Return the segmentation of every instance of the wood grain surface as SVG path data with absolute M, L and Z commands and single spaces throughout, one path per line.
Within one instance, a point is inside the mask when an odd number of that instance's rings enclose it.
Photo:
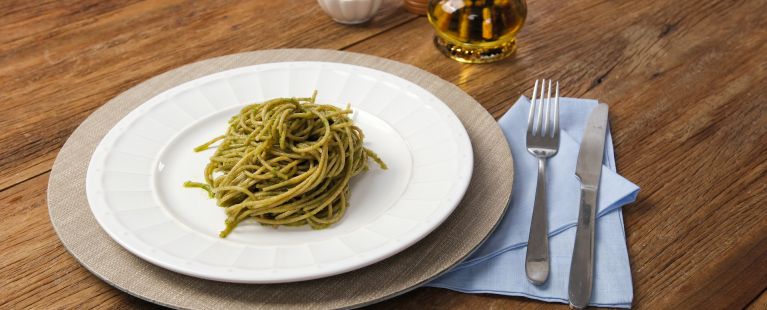
M 462 65 L 441 56 L 431 43 L 433 33 L 425 18 L 406 13 L 396 0 L 388 0 L 373 22 L 360 26 L 341 26 L 322 13 L 315 1 L 19 1 L 0 1 L 0 241 L 0 308 L 70 308 L 74 307 L 149 308 L 155 307 L 107 285 L 79 265 L 60 244 L 49 222 L 45 194 L 49 172 L 57 151 L 82 120 L 110 98 L 148 78 L 184 64 L 231 53 L 278 47 L 309 47 L 347 50 L 379 56 L 415 65 L 460 86 L 499 118 L 521 94 L 530 94 L 533 79 L 542 77 L 559 79 L 565 96 L 595 98 L 609 104 L 619 172 L 642 188 L 637 202 L 623 209 L 635 287 L 634 308 L 651 309 L 767 309 L 767 65 L 767 1 L 625 0 L 529 1 L 529 17 L 520 36 L 520 50 L 514 58 L 489 65 Z M 371 307 L 380 309 L 397 308 L 520 309 L 567 308 L 522 298 L 461 294 L 442 289 L 422 288 Z

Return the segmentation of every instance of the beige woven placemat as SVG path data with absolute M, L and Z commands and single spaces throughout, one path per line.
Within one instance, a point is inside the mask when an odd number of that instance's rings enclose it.
M 48 202 L 51 221 L 63 244 L 83 266 L 108 283 L 126 292 L 149 301 L 176 308 L 213 309 L 268 308 L 345 308 L 368 304 L 403 293 L 428 281 L 464 259 L 489 235 L 504 213 L 511 194 L 513 175 L 513 163 L 507 143 L 498 125 L 482 106 L 456 86 L 416 67 L 372 56 L 338 51 L 307 49 L 284 49 L 251 52 L 220 57 L 187 65 L 152 78 L 122 93 L 97 110 L 78 127 L 61 150 L 54 164 L 48 187 Z M 96 146 L 109 129 L 130 111 L 158 93 L 198 77 L 241 66 L 283 61 L 323 61 L 344 63 L 368 67 L 392 73 L 420 85 L 448 104 L 461 120 L 471 137 L 475 161 L 471 185 L 461 203 L 447 220 L 429 236 L 402 252 L 381 262 L 358 270 L 327 278 L 294 283 L 262 285 L 222 283 L 181 275 L 153 265 L 133 255 L 109 238 L 97 223 L 87 204 L 85 189 L 85 175 L 90 158 Z

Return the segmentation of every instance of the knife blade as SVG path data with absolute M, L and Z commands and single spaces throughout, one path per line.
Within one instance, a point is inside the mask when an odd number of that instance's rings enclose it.
M 580 148 L 576 168 L 576 175 L 581 183 L 581 195 L 575 242 L 574 246 L 569 279 L 569 300 L 571 308 L 583 309 L 588 305 L 592 290 L 595 222 L 598 192 L 603 160 L 608 118 L 608 108 L 606 104 L 600 103 L 594 108 L 589 117 Z

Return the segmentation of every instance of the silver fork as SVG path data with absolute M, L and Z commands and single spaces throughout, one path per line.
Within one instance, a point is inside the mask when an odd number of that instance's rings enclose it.
M 525 269 L 529 281 L 535 285 L 540 285 L 546 282 L 550 267 L 549 261 L 548 220 L 546 205 L 546 159 L 558 153 L 559 143 L 559 83 L 556 81 L 556 89 L 553 104 L 551 94 L 553 81 L 549 80 L 547 86 L 544 78 L 540 86 L 540 93 L 538 97 L 539 80 L 535 81 L 528 121 L 526 141 L 528 151 L 538 159 L 538 174 L 535 198 L 526 256 Z M 544 93 L 546 93 L 546 99 L 544 103 Z

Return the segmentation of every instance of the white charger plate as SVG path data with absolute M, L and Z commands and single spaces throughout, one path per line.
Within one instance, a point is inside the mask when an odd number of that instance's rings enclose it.
M 469 184 L 473 163 L 471 143 L 460 121 L 444 103 L 423 88 L 391 74 L 364 67 L 330 62 L 281 62 L 244 67 L 212 74 L 174 87 L 148 100 L 119 121 L 98 144 L 89 165 L 86 178 L 87 199 L 95 218 L 112 239 L 134 254 L 154 264 L 184 274 L 219 281 L 243 283 L 275 283 L 307 280 L 334 275 L 366 266 L 396 254 L 426 236 L 444 221 L 459 203 Z M 226 121 L 244 105 L 278 97 L 308 97 L 315 89 L 319 91 L 317 101 L 342 107 L 349 103 L 355 111 L 354 122 L 365 132 L 365 146 L 377 152 L 390 168 L 382 171 L 371 161 L 371 170 L 352 179 L 350 205 L 344 219 L 325 230 L 313 230 L 307 227 L 281 227 L 277 229 L 252 223 L 242 223 L 224 240 L 217 233 L 224 228 L 225 213 L 202 190 L 182 187 L 184 180 L 203 180 L 203 169 L 213 151 L 194 153 L 192 148 L 226 131 Z

